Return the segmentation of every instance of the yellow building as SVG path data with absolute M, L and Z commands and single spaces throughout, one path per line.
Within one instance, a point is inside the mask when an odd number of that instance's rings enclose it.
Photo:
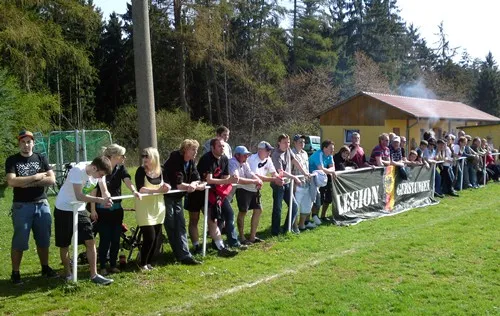
M 483 138 L 491 137 L 494 142 L 494 144 L 498 147 L 497 143 L 498 144 L 500 144 L 500 123 L 491 123 L 493 124 L 488 124 L 473 126 L 461 126 L 457 128 L 462 129 L 466 132 L 465 133 L 473 137 L 478 137 L 476 136 Z
M 378 144 L 378 136 L 383 133 L 393 132 L 401 136 L 407 136 L 407 147 L 417 146 L 424 132 L 432 129 L 436 134 L 436 139 L 447 133 L 457 134 L 458 129 L 487 124 L 500 124 L 500 118 L 488 114 L 465 104 L 458 102 L 416 98 L 366 92 L 361 92 L 351 97 L 338 103 L 318 115 L 321 127 L 321 138 L 333 140 L 337 149 L 342 145 L 350 143 L 350 136 L 352 132 L 357 131 L 361 134 L 361 143 L 368 157 L 372 148 Z

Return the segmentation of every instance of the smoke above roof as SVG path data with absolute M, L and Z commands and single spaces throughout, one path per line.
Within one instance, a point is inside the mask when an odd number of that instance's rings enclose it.
M 433 91 L 426 87 L 424 80 L 421 77 L 414 82 L 405 84 L 403 84 L 398 87 L 399 95 L 403 96 L 420 98 L 431 99 L 438 99 L 436 95 Z

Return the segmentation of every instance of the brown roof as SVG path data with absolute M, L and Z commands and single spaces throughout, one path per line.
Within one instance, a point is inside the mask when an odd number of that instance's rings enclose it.
M 390 106 L 394 107 L 415 117 L 416 118 L 435 118 L 461 120 L 490 121 L 499 122 L 500 118 L 494 116 L 460 102 L 445 101 L 441 100 L 417 98 L 368 92 L 361 92 L 356 95 L 335 105 L 334 108 L 346 102 L 361 95 L 366 95 L 378 100 Z

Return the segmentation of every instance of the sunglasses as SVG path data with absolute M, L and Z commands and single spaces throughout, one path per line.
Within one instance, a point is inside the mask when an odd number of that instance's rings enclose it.
M 142 153 L 141 158 L 149 158 L 149 155 L 145 154 L 143 154 Z

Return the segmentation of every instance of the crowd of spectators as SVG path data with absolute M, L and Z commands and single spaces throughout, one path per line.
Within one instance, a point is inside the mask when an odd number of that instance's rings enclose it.
M 91 280 L 98 284 L 109 284 L 114 281 L 106 275 L 120 272 L 117 262 L 123 213 L 120 200 L 111 199 L 121 195 L 122 182 L 135 194 L 136 221 L 141 230 L 142 242 L 138 266 L 141 271 L 146 272 L 154 269 L 156 251 L 162 241 L 162 227 L 166 230 L 172 250 L 177 261 L 189 265 L 202 264 L 193 255 L 200 253 L 198 225 L 200 213 L 203 209 L 206 184 L 210 186 L 208 204 L 208 228 L 213 246 L 220 257 L 233 257 L 253 244 L 264 241 L 257 231 L 263 208 L 260 191 L 265 181 L 271 184 L 273 201 L 272 208 L 271 235 L 279 235 L 288 232 L 288 223 L 292 223 L 292 232 L 296 234 L 332 221 L 326 214 L 332 203 L 332 183 L 338 172 L 351 169 L 395 166 L 403 176 L 407 169 L 416 166 L 435 167 L 435 196 L 442 198 L 445 194 L 457 197 L 460 189 L 477 188 L 486 180 L 499 181 L 500 167 L 492 153 L 496 152 L 491 139 L 473 138 L 462 131 L 438 139 L 432 131 L 424 133 L 419 145 L 414 140 L 408 149 L 405 136 L 383 133 L 378 137 L 379 143 L 367 157 L 361 143 L 361 134 L 354 132 L 349 146 L 341 146 L 335 154 L 335 144 L 329 140 L 322 140 L 321 149 L 309 156 L 304 150 L 306 136 L 298 134 L 292 137 L 285 134 L 279 135 L 275 147 L 265 141 L 259 142 L 257 153 L 253 154 L 244 146 L 236 146 L 233 153 L 228 142 L 230 130 L 222 126 L 217 129 L 217 135 L 203 145 L 204 153 L 196 164 L 199 142 L 191 139 L 184 140 L 177 151 L 172 152 L 163 165 L 156 148 L 144 148 L 141 154 L 142 162 L 135 174 L 135 184 L 125 166 L 125 148 L 115 144 L 104 149 L 102 156 L 96 158 L 90 163 L 80 163 L 72 168 L 56 199 L 55 208 L 55 238 L 64 267 L 64 277 L 72 279 L 68 249 L 72 238 L 73 203 L 78 202 L 79 213 L 78 228 L 80 241 L 86 245 Z M 57 275 L 48 265 L 48 250 L 51 231 L 51 216 L 46 195 L 46 188 L 55 182 L 54 174 L 44 157 L 33 152 L 34 138 L 32 133 L 23 130 L 18 136 L 20 153 L 9 157 L 6 164 L 7 183 L 14 188 L 14 202 L 12 210 L 14 229 L 11 255 L 13 269 L 11 279 L 14 284 L 22 284 L 19 270 L 23 251 L 27 250 L 30 232 L 33 228 L 43 275 L 50 278 Z M 100 240 L 97 252 L 92 226 L 97 221 Z M 245 233 L 245 218 L 248 211 L 252 211 L 249 235 Z M 283 201 L 291 208 L 283 224 L 281 214 Z M 189 220 L 187 232 L 183 209 L 188 210 Z M 97 254 L 99 254 L 100 274 L 97 270 Z M 234 199 L 237 206 L 237 217 L 232 205 Z M 172 194 L 165 194 L 172 190 L 181 190 Z M 188 231 L 193 248 L 188 243 Z M 86 209 L 86 205 L 90 206 L 90 215 Z M 227 235 L 225 243 L 221 234 Z

